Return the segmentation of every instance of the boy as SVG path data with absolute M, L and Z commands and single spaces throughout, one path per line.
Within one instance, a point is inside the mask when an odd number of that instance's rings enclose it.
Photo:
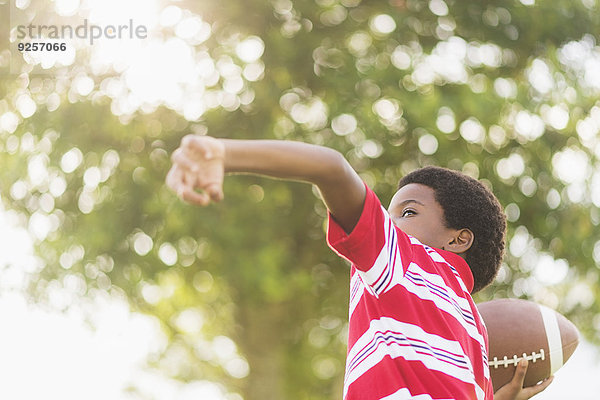
M 491 283 L 500 265 L 504 247 L 505 219 L 497 199 L 481 183 L 460 173 L 436 167 L 429 167 L 413 172 L 402 179 L 388 209 L 384 209 L 375 195 L 364 183 L 341 154 L 329 148 L 289 141 L 240 141 L 188 135 L 172 155 L 173 165 L 167 177 L 167 183 L 184 201 L 203 206 L 223 198 L 222 185 L 224 173 L 248 173 L 289 180 L 303 181 L 316 185 L 329 212 L 327 242 L 338 254 L 352 263 L 348 349 L 344 391 L 344 400 L 399 399 L 490 399 L 494 398 L 487 361 L 487 333 L 470 295 Z M 546 388 L 550 380 L 531 388 L 521 389 L 527 365 L 525 360 L 518 368 L 512 381 L 496 393 L 496 399 L 527 399 Z

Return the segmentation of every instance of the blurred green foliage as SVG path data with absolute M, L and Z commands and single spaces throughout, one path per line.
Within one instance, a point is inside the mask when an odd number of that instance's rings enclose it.
M 192 118 L 179 106 L 165 101 L 124 111 L 118 106 L 131 92 L 110 95 L 107 83 L 125 81 L 118 69 L 95 71 L 84 51 L 73 64 L 39 75 L 30 65 L 22 64 L 22 73 L 7 73 L 8 49 L 1 49 L 0 104 L 0 193 L 5 209 L 16 211 L 33 234 L 41 266 L 31 271 L 30 292 L 37 300 L 50 302 L 57 287 L 72 292 L 72 300 L 104 291 L 127 298 L 134 308 L 159 318 L 169 338 L 169 348 L 149 361 L 177 379 L 216 381 L 247 399 L 335 399 L 340 397 L 344 367 L 349 268 L 324 245 L 324 207 L 310 186 L 245 176 L 227 178 L 224 202 L 201 210 L 179 202 L 163 185 L 170 154 L 185 133 L 207 133 L 218 137 L 292 139 L 327 145 L 341 151 L 387 204 L 401 175 L 420 166 L 435 164 L 461 170 L 488 183 L 506 208 L 510 223 L 506 261 L 495 283 L 476 296 L 481 301 L 497 297 L 531 298 L 567 314 L 589 340 L 600 345 L 600 293 L 597 285 L 600 261 L 600 171 L 598 167 L 600 116 L 599 50 L 593 32 L 600 32 L 599 5 L 593 0 L 522 1 L 311 0 L 233 1 L 181 1 L 170 4 L 210 24 L 210 37 L 199 43 L 187 42 L 194 52 L 216 61 L 217 80 L 205 87 L 219 101 Z M 235 46 L 248 37 L 259 37 L 265 48 L 260 60 L 246 63 Z M 225 64 L 244 77 L 242 90 L 229 91 Z M 73 93 L 74 83 L 82 74 L 93 79 L 93 90 L 84 95 Z M 23 94 L 33 99 L 38 107 L 30 117 L 18 107 Z M 220 355 L 224 336 L 232 339 L 238 350 Z M 259 69 L 259 75 L 240 73 L 248 63 Z M 171 28 L 161 27 L 162 38 L 177 36 Z

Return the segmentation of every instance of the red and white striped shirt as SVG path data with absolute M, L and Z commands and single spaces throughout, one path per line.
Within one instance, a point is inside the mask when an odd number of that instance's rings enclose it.
M 487 332 L 470 294 L 473 287 L 473 277 L 468 265 L 461 257 L 453 253 L 428 247 L 395 227 L 389 215 L 373 192 L 368 187 L 365 203 L 359 222 L 349 236 L 330 216 L 327 237 L 328 243 L 338 254 L 352 263 L 351 269 L 348 348 L 344 389 L 344 400 L 454 399 L 459 400 L 493 400 L 493 391 L 489 374 L 487 355 Z

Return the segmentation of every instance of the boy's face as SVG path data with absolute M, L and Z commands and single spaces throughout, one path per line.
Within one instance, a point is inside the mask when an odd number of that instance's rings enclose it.
M 457 230 L 446 227 L 445 224 L 444 212 L 440 204 L 435 200 L 435 193 L 433 189 L 427 186 L 421 184 L 411 183 L 398 190 L 392 199 L 388 210 L 393 219 L 393 223 L 404 232 L 418 239 L 421 243 L 435 248 L 442 249 L 451 250 L 451 244 L 456 237 Z

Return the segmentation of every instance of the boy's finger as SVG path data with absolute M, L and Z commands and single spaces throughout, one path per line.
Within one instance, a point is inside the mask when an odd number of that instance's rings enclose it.
M 178 149 L 173 152 L 171 158 L 172 162 L 177 165 L 186 169 L 194 171 L 198 171 L 198 165 L 192 160 L 188 157 L 186 155 L 182 149 Z
M 169 171 L 166 178 L 166 183 L 168 187 L 172 190 L 177 193 L 180 186 L 183 185 L 183 171 L 179 168 L 175 166 L 169 170 Z
M 209 195 L 212 201 L 217 202 L 221 201 L 224 197 L 224 196 L 221 184 L 216 183 L 212 184 L 211 184 L 206 187 L 206 191 Z
M 524 358 L 519 361 L 519 362 L 512 380 L 513 382 L 518 383 L 518 387 L 522 389 L 528 366 L 528 360 Z
M 200 206 L 205 206 L 209 204 L 211 200 L 207 193 L 201 193 L 197 192 L 189 187 L 184 187 L 181 191 L 180 196 L 184 201 Z
M 204 206 L 210 203 L 210 198 L 208 194 L 196 192 L 193 188 L 192 182 L 189 182 L 189 175 L 179 167 L 174 167 L 167 173 L 166 183 L 169 188 L 175 192 L 180 199 L 193 204 Z
M 534 386 L 526 388 L 523 389 L 522 393 L 528 397 L 526 398 L 529 398 L 545 390 L 552 382 L 554 378 L 555 377 L 551 376 L 540 383 Z
M 211 159 L 212 153 L 209 147 L 203 142 L 203 138 L 197 135 L 185 135 L 182 140 L 182 148 L 194 152 L 198 153 L 206 159 Z

